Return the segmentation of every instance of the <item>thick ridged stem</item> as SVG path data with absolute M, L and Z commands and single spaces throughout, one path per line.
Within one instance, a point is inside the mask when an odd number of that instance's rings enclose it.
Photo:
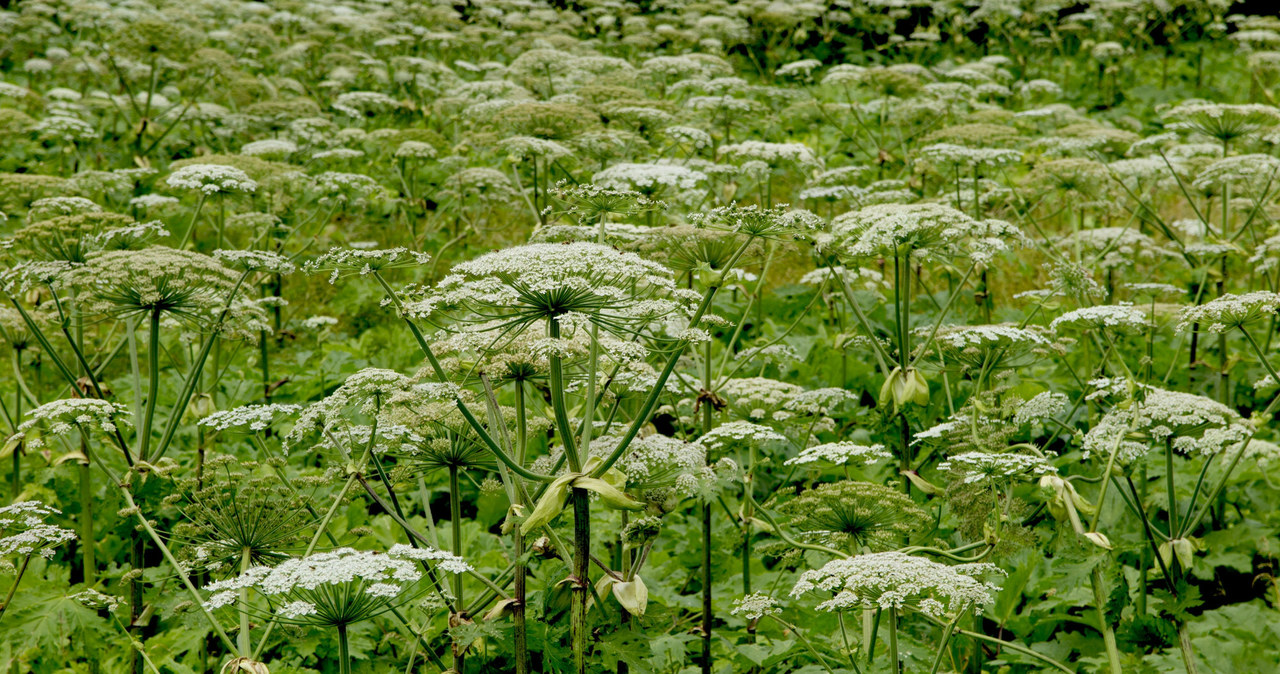
M 586 674 L 589 630 L 587 619 L 588 602 L 591 597 L 591 588 L 589 576 L 590 552 L 590 514 L 589 491 L 575 487 L 572 491 L 574 515 L 574 543 L 571 618 L 571 630 L 574 670 L 575 674 Z
M 1099 629 L 1103 635 L 1111 674 L 1123 674 L 1115 633 L 1106 614 L 1106 598 L 1103 593 L 1101 573 L 1098 566 L 1094 566 L 1091 573 L 1091 582 Z
M 251 656 L 252 652 L 250 637 L 249 601 L 248 586 L 241 588 L 239 592 L 239 632 L 237 636 L 237 643 L 241 656 L 247 658 Z M 240 570 L 242 576 L 248 571 L 251 561 L 251 548 L 245 547 L 242 551 Z
M 144 541 L 137 531 L 133 530 L 131 534 L 130 565 L 132 570 L 136 575 L 130 583 L 130 622 L 128 629 L 134 643 L 142 643 L 141 633 L 142 626 L 140 619 L 143 614 L 144 588 L 144 582 L 143 575 L 145 555 Z M 144 668 L 142 648 L 133 648 L 132 671 L 136 674 L 143 674 Z
M 902 668 L 898 645 L 897 630 L 898 615 L 896 608 L 891 607 L 888 611 L 888 623 L 889 644 L 891 671 L 894 674 L 900 674 Z
M 461 537 L 461 510 L 459 472 L 457 465 L 450 465 L 449 471 L 451 525 L 453 554 L 459 557 L 463 557 L 463 549 Z M 455 643 L 453 653 L 453 669 L 459 674 L 465 671 L 465 644 L 459 644 Z M 464 606 L 463 574 L 454 574 L 454 592 L 456 605 L 460 607 Z
M 523 558 L 526 544 L 524 533 L 517 524 L 513 531 L 515 550 L 515 563 L 513 593 L 515 602 L 512 608 L 514 627 L 514 645 L 516 674 L 528 674 L 527 624 L 525 603 L 527 590 L 526 586 L 527 568 Z M 527 441 L 527 429 L 526 406 L 523 380 L 516 380 L 515 386 L 517 426 L 515 456 L 517 462 L 524 464 Z
M 1198 674 L 1198 668 L 1196 662 L 1196 656 L 1194 647 L 1190 639 L 1190 635 L 1187 629 L 1187 624 L 1185 620 L 1179 620 L 1177 628 L 1180 648 L 1184 662 L 1185 671 L 1189 674 Z
M 338 623 L 337 628 L 339 639 L 339 646 L 340 674 L 351 674 L 351 668 L 347 626 L 345 623 Z
M 513 595 L 515 602 L 512 607 L 512 614 L 514 625 L 514 642 L 515 666 L 516 674 L 528 674 L 527 626 L 525 605 L 526 587 L 526 569 L 523 557 L 525 550 L 525 541 L 524 536 L 517 526 L 514 532 L 515 554 L 516 558 L 515 565 Z
M 82 439 L 82 450 L 86 458 L 78 467 L 79 479 L 79 495 L 81 510 L 79 523 L 80 527 L 83 583 L 88 587 L 92 587 L 96 581 L 96 558 L 94 546 L 96 539 L 94 534 L 93 483 L 89 454 L 91 450 L 88 444 Z
M 147 461 L 150 444 L 151 431 L 158 394 L 159 364 L 159 332 L 161 312 L 157 309 L 153 309 L 149 317 L 148 354 L 148 385 L 143 419 L 138 429 L 138 460 Z
M 711 504 L 709 500 L 702 504 L 702 604 L 701 647 L 702 657 L 701 670 L 703 674 L 710 674 L 712 667 L 711 644 L 714 615 L 713 606 L 713 579 L 711 559 L 712 537 Z M 702 431 L 704 435 L 712 430 L 714 410 L 713 402 L 711 398 L 712 376 L 712 344 L 709 340 L 705 346 L 703 379 L 702 386 L 707 397 L 702 403 Z M 747 552 L 744 547 L 741 553 L 745 556 Z

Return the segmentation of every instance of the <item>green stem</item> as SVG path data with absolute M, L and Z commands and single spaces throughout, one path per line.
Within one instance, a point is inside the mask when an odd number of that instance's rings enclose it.
M 517 524 L 513 531 L 515 550 L 515 568 L 513 594 L 515 602 L 512 606 L 512 614 L 514 625 L 514 649 L 516 674 L 528 674 L 529 670 L 527 639 L 527 627 L 525 601 L 526 597 L 526 566 L 523 558 L 525 550 L 525 539 Z
M 120 484 L 120 491 L 126 502 L 126 507 L 134 511 L 136 519 L 173 569 L 196 605 L 200 607 L 203 614 L 219 639 L 228 652 L 236 652 L 236 646 L 225 632 L 220 624 L 204 604 L 204 599 L 191 582 L 182 564 L 178 562 L 162 539 L 154 529 L 133 500 L 132 494 L 126 486 Z M 114 483 L 119 484 L 119 480 L 113 478 Z
M 317 530 L 301 557 L 307 557 L 314 551 L 321 537 L 326 534 L 328 526 L 347 493 L 354 484 L 359 473 L 355 471 L 347 479 L 318 526 Z M 277 618 L 273 617 L 265 629 L 253 654 L 253 659 L 259 659 L 277 622 Z M 363 466 L 371 452 L 377 433 L 377 418 L 375 415 L 370 433 L 370 437 L 362 458 L 357 467 Z M 229 650 L 234 650 L 228 639 Z
M 351 667 L 347 628 L 347 623 L 339 623 L 337 626 L 339 641 L 339 658 L 340 674 L 351 674 Z
M 459 557 L 463 557 L 460 491 L 459 471 L 457 466 L 449 466 L 449 473 L 451 526 L 452 539 L 451 544 L 453 554 Z M 464 592 L 462 580 L 462 574 L 455 574 L 454 589 L 456 600 L 460 606 L 464 601 Z
M 1165 459 L 1169 528 L 1169 535 L 1170 539 L 1180 537 L 1178 504 L 1175 489 L 1175 483 L 1172 438 L 1167 438 L 1165 444 Z
M 82 432 L 82 451 L 85 455 L 85 459 L 79 466 L 79 496 L 81 509 L 80 518 L 80 526 L 83 582 L 88 587 L 92 587 L 96 580 L 96 567 L 95 550 L 96 538 L 94 534 L 93 484 L 91 466 L 89 454 L 91 450 L 89 444 L 85 441 Z
M 198 218 L 205 203 L 207 196 L 202 192 L 198 200 L 196 208 L 193 213 L 190 225 L 184 235 L 182 240 L 177 247 L 179 249 L 185 249 L 192 240 L 194 231 L 197 225 Z
M 571 620 L 570 628 L 572 643 L 574 670 L 575 674 L 586 674 L 589 631 L 587 620 L 588 601 L 591 597 L 592 587 L 589 576 L 590 552 L 590 516 L 589 493 L 586 489 L 574 488 L 572 494 L 574 513 L 574 542 Z
M 711 643 L 712 639 L 712 627 L 714 618 L 713 597 L 711 500 L 705 500 L 702 505 L 702 601 L 702 612 L 701 639 L 702 657 L 701 670 L 703 674 L 710 674 L 712 667 Z M 714 421 L 714 408 L 712 395 L 712 342 L 708 341 L 705 345 L 704 357 L 703 390 L 708 399 L 702 402 L 702 431 L 704 435 L 711 431 Z M 741 554 L 746 554 L 745 546 Z M 744 564 L 750 563 L 744 558 Z
M 158 396 L 159 376 L 159 333 L 161 313 L 159 309 L 152 309 L 149 319 L 148 352 L 148 385 L 146 401 L 142 422 L 137 430 L 139 443 L 137 453 L 139 461 L 146 461 L 149 450 L 152 426 Z M 178 414 L 176 408 L 173 413 Z
M 1106 614 L 1106 599 L 1103 592 L 1101 572 L 1099 566 L 1095 565 L 1091 572 L 1091 582 L 1099 629 L 1103 635 L 1111 674 L 1123 674 L 1115 633 L 1113 628 Z
M 23 577 L 30 561 L 32 555 L 28 554 L 23 559 L 23 561 L 16 573 L 14 581 L 7 592 L 3 603 L 0 603 L 0 616 L 2 616 L 10 604 Z
M 577 450 L 572 425 L 569 421 L 564 392 L 565 390 L 562 359 L 553 351 L 549 358 L 549 374 L 550 394 L 557 430 L 571 472 L 582 472 L 582 462 Z M 547 319 L 548 337 L 557 341 L 561 336 L 559 325 L 555 318 Z M 584 423 L 584 436 L 587 432 L 586 427 L 591 421 L 587 418 Z M 584 452 L 590 448 L 584 447 Z
M 130 554 L 129 558 L 131 569 L 136 574 L 130 582 L 130 621 L 128 630 L 132 638 L 133 645 L 133 671 L 137 674 L 141 674 L 144 664 L 142 656 L 143 650 L 141 633 L 143 625 L 140 619 L 144 612 L 145 573 L 145 542 L 135 529 L 130 532 Z
M 955 300 L 960 294 L 965 284 L 976 268 L 976 265 L 971 265 L 959 282 L 955 287 L 955 291 L 951 293 L 946 304 L 943 307 L 935 321 L 927 338 L 921 345 L 920 353 L 910 361 L 913 368 L 918 362 L 928 351 L 951 307 Z
M 900 674 L 903 670 L 898 647 L 897 628 L 898 618 L 897 609 L 893 607 L 889 607 L 889 623 L 888 627 L 889 637 L 890 661 L 893 674 Z
M 952 635 L 960 618 L 964 615 L 964 611 L 959 611 L 956 615 L 946 626 L 942 637 L 938 645 L 932 665 L 929 674 L 937 674 Z
M 850 305 L 857 319 L 873 348 L 873 352 L 882 371 L 887 375 L 890 370 L 889 364 L 892 360 L 877 336 L 869 321 L 854 297 L 852 291 L 843 275 L 838 273 L 837 277 L 846 300 Z
M 526 458 L 527 438 L 527 415 L 524 382 L 521 378 L 515 381 L 515 390 L 517 425 L 516 433 L 517 435 L 516 460 L 519 464 L 523 464 Z
M 767 616 L 772 619 L 796 636 L 820 665 L 830 674 L 835 674 L 826 660 L 796 626 L 790 624 L 773 615 Z M 855 671 L 857 671 L 856 664 Z
M 1074 670 L 1059 662 L 1030 648 L 1014 642 L 1008 641 L 977 632 L 957 628 L 956 633 L 975 640 L 998 645 L 998 646 L 1036 659 L 1066 674 L 1077 674 Z M 941 624 L 939 620 L 934 622 Z
M 1196 662 L 1196 654 L 1187 629 L 1187 624 L 1185 620 L 1177 620 L 1177 629 L 1179 640 L 1179 644 L 1187 674 L 1197 674 L 1198 670 Z
M 242 657 L 250 657 L 252 653 L 250 635 L 249 605 L 248 586 L 241 588 L 239 593 L 240 627 L 237 639 L 239 650 Z M 250 569 L 251 555 L 251 548 L 245 547 L 242 552 L 240 571 L 241 577 Z
M 173 407 L 163 435 L 156 447 L 156 452 L 152 460 L 155 461 L 162 457 L 169 447 L 175 434 L 189 402 L 200 380 L 204 365 L 214 344 L 218 339 L 235 297 L 251 272 L 244 271 L 229 294 L 216 322 L 196 358 L 193 368 L 188 374 L 188 378 Z

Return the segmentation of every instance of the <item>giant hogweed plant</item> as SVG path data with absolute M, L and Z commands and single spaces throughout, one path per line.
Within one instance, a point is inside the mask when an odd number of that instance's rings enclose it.
M 152 4 L 16 3 L 0 13 L 8 41 L 0 51 L 0 190 L 6 366 L 0 389 L 11 505 L 0 509 L 0 555 L 11 574 L 0 605 L 1 656 L 13 671 L 436 672 L 1263 671 L 1276 663 L 1262 627 L 1276 604 L 1273 507 L 1276 295 L 1276 22 L 1209 3 L 1100 4 L 1079 12 L 942 2 L 923 15 L 867 5 L 422 5 L 391 3 Z

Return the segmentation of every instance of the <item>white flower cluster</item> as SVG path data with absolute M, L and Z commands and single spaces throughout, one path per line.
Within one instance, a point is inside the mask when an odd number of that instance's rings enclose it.
M 198 425 L 205 426 L 220 431 L 235 429 L 243 429 L 253 432 L 263 431 L 269 428 L 281 418 L 292 416 L 302 410 L 302 405 L 273 403 L 247 405 L 226 410 L 216 411 L 198 422 Z
M 1131 305 L 1120 304 L 1118 305 L 1101 305 L 1076 309 L 1068 312 L 1054 319 L 1050 324 L 1050 328 L 1056 332 L 1068 329 L 1111 329 L 1118 332 L 1129 333 L 1139 332 L 1145 329 L 1148 325 L 1145 313 Z
M 137 207 L 145 209 L 153 209 L 162 208 L 175 205 L 180 202 L 178 198 L 152 193 L 131 198 L 128 203 L 132 207 Z
M 193 251 L 175 249 L 164 246 L 151 246 L 143 250 L 111 250 L 89 254 L 87 263 L 78 272 L 78 277 L 98 291 L 97 296 L 86 301 L 86 307 L 93 312 L 129 311 L 154 308 L 175 313 L 179 310 L 190 315 L 201 313 L 210 315 L 225 305 L 225 295 L 233 290 L 239 275 L 213 258 Z
M 1246 154 L 1227 157 L 1215 161 L 1204 168 L 1193 182 L 1193 186 L 1200 190 L 1210 191 L 1224 184 L 1254 190 L 1260 190 L 1273 183 L 1280 173 L 1280 159 L 1264 154 Z
M 153 221 L 109 229 L 87 239 L 95 247 L 102 249 L 131 249 L 139 247 L 144 241 L 170 236 L 170 232 L 158 221 Z
M 724 145 L 719 148 L 719 154 L 738 161 L 755 160 L 762 161 L 772 166 L 788 164 L 803 167 L 819 166 L 820 162 L 812 149 L 803 143 L 784 143 L 757 141 L 752 140 L 739 143 Z
M 61 515 L 61 511 L 37 501 L 20 501 L 0 508 L 0 558 L 38 554 L 46 559 L 52 556 L 54 547 L 76 539 L 76 534 L 71 530 L 47 523 L 45 518 Z
M 977 232 L 986 229 L 980 222 L 949 206 L 938 204 L 878 204 L 838 216 L 832 222 L 832 233 L 839 239 L 846 241 L 845 252 L 854 257 L 890 256 L 910 253 L 913 259 L 919 259 L 940 256 L 955 256 L 968 253 L 964 245 Z M 997 238 L 988 242 L 984 230 L 982 256 L 987 259 L 995 253 L 1007 248 L 1007 243 Z
M 1236 443 L 1227 448 L 1222 457 L 1223 463 L 1230 463 L 1243 450 L 1245 459 L 1254 459 L 1262 469 L 1269 470 L 1273 464 L 1280 462 L 1280 446 L 1273 442 L 1252 438 L 1246 442 Z
M 748 362 L 757 361 L 782 363 L 799 361 L 800 357 L 793 347 L 785 344 L 771 344 L 771 345 L 747 347 L 732 356 L 736 362 Z
M 286 158 L 298 150 L 297 144 L 291 141 L 283 139 L 267 139 L 248 143 L 242 146 L 240 153 L 249 156 L 267 157 L 273 159 L 281 159 Z
M 430 254 L 415 252 L 403 247 L 387 249 L 369 249 L 333 247 L 326 253 L 304 265 L 304 271 L 311 273 L 319 271 L 330 271 L 329 283 L 334 284 L 340 276 L 354 273 L 362 276 L 387 269 L 424 264 L 430 261 Z
M 1179 295 L 1185 293 L 1184 289 L 1178 287 L 1167 283 L 1127 283 L 1123 286 L 1135 294 L 1156 297 L 1164 295 Z M 1265 271 L 1261 269 L 1257 271 Z
M 646 500 L 653 502 L 663 500 L 668 491 L 682 497 L 694 496 L 704 492 L 715 480 L 714 472 L 706 465 L 706 449 L 703 445 L 655 434 L 631 441 L 628 452 L 618 464 L 619 469 L 627 476 L 628 482 L 643 491 Z M 617 446 L 619 439 L 611 437 L 599 438 L 599 448 L 607 453 Z M 597 447 L 597 442 L 593 441 L 592 445 L 593 454 Z
M 302 320 L 302 325 L 309 330 L 318 331 L 326 327 L 334 326 L 338 324 L 339 320 L 335 317 L 324 315 L 315 315 Z
M 35 129 L 42 139 L 54 140 L 71 143 L 80 140 L 90 140 L 95 138 L 99 135 L 93 126 L 77 118 L 65 115 L 51 115 L 42 119 L 36 124 Z
M 1045 338 L 1027 329 L 1009 325 L 983 325 L 949 326 L 944 330 L 939 330 L 936 340 L 940 343 L 953 349 L 963 349 L 993 345 L 1016 344 L 1026 344 L 1041 345 L 1049 343 Z
M 404 141 L 399 145 L 395 151 L 394 156 L 399 159 L 432 159 L 436 157 L 437 153 L 435 147 L 428 143 L 420 141 Z
M 616 189 L 635 189 L 649 196 L 667 188 L 682 191 L 693 190 L 709 179 L 705 173 L 682 166 L 671 164 L 622 163 L 607 168 L 595 174 L 592 178 L 593 182 L 605 187 Z
M 1212 333 L 1222 333 L 1273 314 L 1280 308 L 1280 293 L 1268 291 L 1256 291 L 1241 295 L 1227 294 L 1198 306 L 1189 306 L 1180 311 L 1178 330 L 1184 330 L 1195 324 L 1199 324 L 1203 330 Z
M 740 616 L 748 620 L 758 620 L 764 616 L 780 614 L 782 610 L 777 601 L 768 595 L 761 593 L 753 593 L 734 600 L 730 615 Z
M 115 433 L 119 423 L 126 423 L 127 411 L 123 405 L 97 399 L 74 398 L 56 400 L 42 405 L 28 412 L 29 419 L 18 426 L 18 432 L 28 436 L 28 446 L 33 449 L 43 447 L 45 438 L 63 436 L 75 430 L 88 432 Z M 41 437 L 31 437 L 30 432 L 40 426 L 43 430 Z
M 1035 396 L 1019 405 L 1014 415 L 1014 423 L 1021 425 L 1038 422 L 1045 419 L 1058 416 L 1067 410 L 1070 399 L 1064 394 L 1047 391 Z
M 700 298 L 697 294 L 677 288 L 670 270 L 658 263 L 596 243 L 575 242 L 563 244 L 531 244 L 503 249 L 457 265 L 424 299 L 408 304 L 405 310 L 411 315 L 426 317 L 440 309 L 457 307 L 491 319 L 521 315 L 531 318 L 547 318 L 574 313 L 583 315 L 600 324 L 639 323 L 679 312 L 689 313 Z
M 1001 482 L 1013 478 L 1034 478 L 1047 474 L 1057 474 L 1057 469 L 1041 457 L 1026 454 L 1008 453 L 968 452 L 948 458 L 939 464 L 939 470 L 957 472 L 965 484 Z
M 541 138 L 526 136 L 510 136 L 497 142 L 496 147 L 512 159 L 519 160 L 540 157 L 550 161 L 572 155 L 573 150 L 558 142 Z
M 989 564 L 973 564 L 950 566 L 898 552 L 882 552 L 859 555 L 853 558 L 833 560 L 820 569 L 803 572 L 791 591 L 791 596 L 798 597 L 809 592 L 835 593 L 833 597 L 820 603 L 816 609 L 823 611 L 842 611 L 867 608 L 878 609 L 915 610 L 938 619 L 970 612 L 977 614 L 994 601 L 993 596 L 1000 588 L 975 577 L 1000 571 Z
M 334 199 L 340 202 L 358 202 L 380 191 L 383 187 L 376 180 L 366 175 L 354 173 L 327 171 L 314 176 L 312 180 L 316 190 L 323 194 L 322 201 Z
M 1214 455 L 1251 436 L 1251 428 L 1235 410 L 1203 396 L 1151 387 L 1140 387 L 1138 398 L 1109 410 L 1085 436 L 1083 444 L 1086 457 L 1096 454 L 1105 459 L 1115 446 L 1117 462 L 1128 464 L 1145 456 L 1153 444 L 1170 442 L 1175 450 L 1186 455 Z M 1125 382 L 1121 380 L 1100 386 L 1100 393 L 1115 393 Z
M 705 131 L 695 127 L 678 125 L 666 127 L 663 131 L 664 134 L 676 141 L 690 146 L 695 149 L 700 150 L 711 146 L 713 142 L 712 137 Z
M 746 446 L 763 446 L 788 442 L 787 438 L 781 434 L 768 427 L 746 421 L 731 421 L 718 426 L 702 436 L 697 442 L 702 445 L 708 450 L 722 450 Z
M 811 417 L 831 414 L 835 409 L 845 403 L 857 400 L 857 393 L 842 388 L 827 387 L 823 388 L 803 390 L 793 395 L 783 406 L 785 411 Z M 775 420 L 786 421 L 781 419 L 775 414 Z
M 311 433 L 327 431 L 335 424 L 349 422 L 351 413 L 358 412 L 368 415 L 373 413 L 393 395 L 410 389 L 412 382 L 410 378 L 392 370 L 375 368 L 365 368 L 349 376 L 340 387 L 324 398 L 307 406 L 301 413 L 292 429 L 285 437 L 285 451 Z
M 971 169 L 975 167 L 997 167 L 1021 162 L 1023 158 L 1021 151 L 997 148 L 974 148 L 948 143 L 937 143 L 920 149 L 920 157 L 933 163 L 959 167 L 963 169 Z
M 415 547 L 404 544 L 396 544 L 388 552 L 389 556 L 428 562 L 436 568 L 449 573 L 460 574 L 471 572 L 474 568 L 465 559 L 450 552 L 430 547 Z
M 1229 137 L 1252 134 L 1273 127 L 1280 123 L 1280 111 L 1272 106 L 1257 104 L 1235 104 L 1209 103 L 1201 101 L 1189 101 L 1175 106 L 1164 114 L 1170 121 L 1165 128 L 1195 130 L 1215 138 L 1224 136 Z
M 269 251 L 248 249 L 242 250 L 234 250 L 220 249 L 214 251 L 213 257 L 229 267 L 275 274 L 286 275 L 296 270 L 296 265 L 288 258 L 281 254 Z
M 97 213 L 104 212 L 103 208 L 91 200 L 82 197 L 70 196 L 41 198 L 33 202 L 28 210 L 27 217 L 28 222 L 35 222 L 48 219 L 60 215 L 74 215 L 86 213 Z
M 785 465 L 802 465 L 822 461 L 838 466 L 847 465 L 851 463 L 865 465 L 892 458 L 892 454 L 886 450 L 883 444 L 863 445 L 847 441 L 841 441 L 818 445 L 804 449 L 797 456 L 785 461 Z
M 822 62 L 816 59 L 802 59 L 804 60 L 795 61 L 784 64 L 775 70 L 775 75 L 779 77 L 806 77 L 811 75 L 814 70 L 822 67 Z
M 190 164 L 177 169 L 167 177 L 166 182 L 170 187 L 185 189 L 197 190 L 207 195 L 236 192 L 245 193 L 254 192 L 258 186 L 243 170 L 229 166 L 213 164 Z
M 1151 260 L 1167 253 L 1151 237 L 1131 227 L 1102 227 L 1081 230 L 1063 238 L 1057 245 L 1061 250 L 1087 252 L 1096 256 L 1095 263 L 1105 269 L 1118 268 L 1130 265 L 1136 260 Z
M 340 94 L 334 101 L 332 107 L 343 114 L 354 118 L 358 118 L 396 109 L 402 105 L 399 101 L 383 93 L 370 91 L 351 91 Z
M 720 385 L 718 391 L 739 414 L 755 421 L 783 421 L 791 416 L 785 412 L 785 407 L 804 392 L 803 388 L 795 384 L 765 377 L 744 377 L 729 380 Z
M 354 448 L 370 447 L 372 453 L 380 456 L 389 453 L 400 453 L 411 456 L 421 454 L 424 447 L 431 447 L 431 442 L 408 427 L 403 425 L 383 422 L 378 424 L 376 428 L 376 436 L 370 446 L 371 434 L 375 432 L 373 425 L 346 425 L 328 428 L 320 437 L 319 442 L 311 448 L 317 451 L 331 450 L 341 453 L 351 454 Z
M 301 624 L 330 625 L 354 622 L 380 614 L 413 597 L 413 589 L 422 576 L 415 561 L 434 562 L 438 569 L 452 573 L 464 573 L 472 568 L 464 560 L 449 553 L 429 548 L 417 549 L 401 544 L 384 553 L 343 548 L 287 560 L 274 567 L 254 566 L 237 577 L 212 583 L 205 588 L 211 593 L 204 606 L 212 610 L 237 603 L 241 589 L 254 589 L 272 602 L 280 619 Z

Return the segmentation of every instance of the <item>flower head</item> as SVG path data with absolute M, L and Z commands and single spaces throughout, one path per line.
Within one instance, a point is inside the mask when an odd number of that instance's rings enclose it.
M 448 553 L 430 548 L 415 549 L 406 545 L 396 545 L 386 553 L 339 548 L 335 550 L 287 560 L 274 567 L 255 566 L 237 577 L 213 583 L 205 588 L 211 593 L 205 607 L 215 609 L 236 603 L 241 588 L 254 589 L 269 601 L 276 618 L 291 624 L 327 626 L 350 625 L 382 614 L 413 600 L 420 593 L 422 572 L 417 568 L 417 561 L 436 562 L 436 568 L 452 573 L 463 573 L 471 568 L 464 560 Z
M 1227 294 L 1197 306 L 1186 307 L 1180 312 L 1178 330 L 1184 330 L 1195 324 L 1199 324 L 1203 330 L 1213 333 L 1222 333 L 1274 315 L 1280 307 L 1280 293 L 1268 291 L 1256 291 L 1241 295 Z
M 781 613 L 782 610 L 777 601 L 768 595 L 761 593 L 753 593 L 734 600 L 734 607 L 730 610 L 731 615 L 740 616 L 748 620 L 758 620 L 764 616 Z
M 1177 451 L 1188 456 L 1217 454 L 1251 436 L 1251 428 L 1235 410 L 1203 396 L 1146 386 L 1137 387 L 1135 396 L 1123 401 L 1106 413 L 1084 437 L 1085 456 L 1097 455 L 1106 459 L 1114 449 L 1117 461 L 1126 465 L 1144 457 L 1153 444 L 1167 442 Z M 1125 380 L 1119 380 L 1100 392 L 1114 391 L 1125 384 Z
M 166 183 L 173 188 L 196 190 L 206 195 L 222 193 L 251 193 L 257 189 L 258 184 L 239 168 L 217 164 L 189 164 L 176 170 L 166 178 Z
M 830 561 L 820 569 L 804 572 L 791 591 L 793 598 L 810 592 L 835 593 L 835 596 L 820 603 L 817 608 L 823 611 L 841 611 L 866 608 L 905 611 L 914 610 L 939 619 L 968 612 L 978 614 L 993 601 L 997 586 L 977 578 L 997 570 L 989 564 L 972 564 L 949 566 L 923 558 L 896 552 L 879 552 Z
M 46 518 L 62 515 L 60 511 L 37 501 L 20 501 L 0 508 L 0 559 L 4 560 L 3 564 L 11 564 L 8 559 L 15 556 L 24 557 L 37 554 L 47 559 L 51 557 L 55 547 L 78 538 L 72 530 L 47 523 Z
M 85 398 L 70 398 L 48 402 L 28 412 L 28 420 L 18 425 L 17 431 L 27 435 L 29 448 L 43 447 L 47 438 L 69 435 L 73 430 L 89 433 L 113 434 L 118 431 L 118 424 L 127 424 L 128 413 L 123 405 L 102 400 Z M 38 428 L 43 429 L 40 437 L 33 437 L 32 431 Z

